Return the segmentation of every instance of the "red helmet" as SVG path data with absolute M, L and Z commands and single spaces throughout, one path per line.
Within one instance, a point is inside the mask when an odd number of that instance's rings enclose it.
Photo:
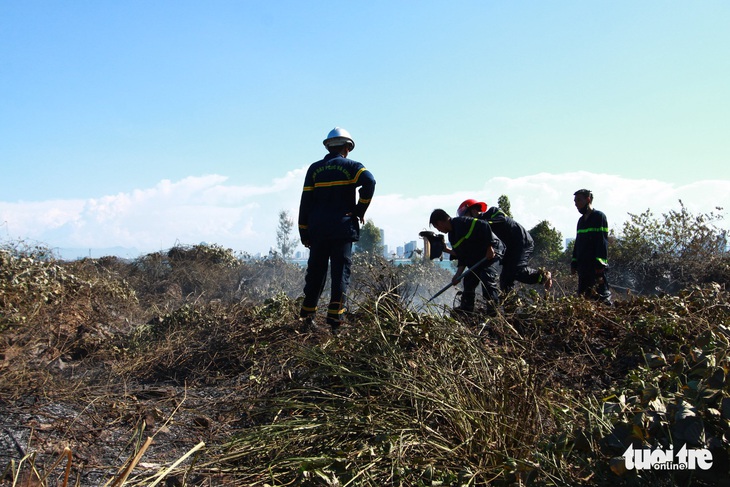
M 479 212 L 485 212 L 487 208 L 487 204 L 483 202 L 479 202 L 474 199 L 467 199 L 460 204 L 457 210 L 457 214 L 460 216 L 464 216 L 467 211 L 473 207 L 478 206 Z

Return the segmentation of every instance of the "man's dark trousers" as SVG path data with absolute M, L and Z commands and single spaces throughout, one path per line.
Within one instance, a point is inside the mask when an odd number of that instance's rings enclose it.
M 305 296 L 302 308 L 302 315 L 313 315 L 316 310 L 318 301 L 325 287 L 328 265 L 331 264 L 331 295 L 327 313 L 327 324 L 337 326 L 343 321 L 344 317 L 346 294 L 349 283 L 352 253 L 352 242 L 348 240 L 334 239 L 311 243 L 304 289 Z
M 498 260 L 496 259 L 484 263 L 464 276 L 463 283 L 464 288 L 459 309 L 469 312 L 474 311 L 476 292 L 477 287 L 481 285 L 483 295 L 486 300 L 488 309 L 492 310 L 499 297 L 499 288 L 497 282 L 498 278 L 495 266 Z
M 578 267 L 578 294 L 588 297 L 607 304 L 612 304 L 611 291 L 604 272 L 597 275 L 595 268 L 591 267 Z
M 528 264 L 534 249 L 534 245 L 529 245 L 521 249 L 513 250 L 508 248 L 502 260 L 502 271 L 500 275 L 500 286 L 503 292 L 510 292 L 514 287 L 515 280 L 527 284 L 535 284 L 539 282 L 541 277 L 540 271 L 530 267 Z

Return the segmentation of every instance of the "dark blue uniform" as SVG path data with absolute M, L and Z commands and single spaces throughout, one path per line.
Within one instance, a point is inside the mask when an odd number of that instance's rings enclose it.
M 343 320 L 347 287 L 349 283 L 352 249 L 352 243 L 359 239 L 360 228 L 358 219 L 364 216 L 374 193 L 375 181 L 371 173 L 359 162 L 331 153 L 322 160 L 312 164 L 306 174 L 301 199 L 298 221 L 301 241 L 309 245 L 310 251 L 304 289 L 305 296 L 300 315 L 306 317 L 314 314 L 326 280 L 328 266 L 331 262 L 331 296 L 327 314 L 327 322 L 335 327 Z M 358 200 L 356 192 L 360 186 Z
M 500 275 L 500 287 L 506 293 L 513 289 L 515 280 L 528 284 L 538 284 L 542 279 L 542 274 L 539 270 L 529 267 L 528 263 L 534 249 L 534 242 L 528 231 L 520 224 L 508 216 L 499 207 L 489 207 L 486 212 L 480 214 L 478 218 L 488 222 L 492 230 L 506 247 L 502 261 L 502 271 Z
M 606 215 L 600 211 L 593 209 L 587 218 L 582 217 L 578 220 L 576 237 L 572 256 L 571 267 L 578 275 L 578 294 L 589 296 L 610 303 L 611 299 L 611 293 L 605 275 L 605 270 L 608 264 L 607 258 L 608 254 L 608 225 Z
M 499 289 L 497 283 L 497 273 L 495 266 L 499 261 L 499 255 L 502 243 L 485 221 L 468 217 L 455 217 L 450 220 L 453 229 L 447 234 L 452 248 L 456 254 L 459 266 L 471 267 L 486 255 L 488 247 L 491 246 L 497 253 L 497 257 L 489 261 L 483 263 L 472 272 L 466 275 L 463 280 L 464 289 L 462 295 L 460 309 L 464 311 L 473 311 L 477 286 L 481 283 L 483 294 L 490 308 L 498 301 Z

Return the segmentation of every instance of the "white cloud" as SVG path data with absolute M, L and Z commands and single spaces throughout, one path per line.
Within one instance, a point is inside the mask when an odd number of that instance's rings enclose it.
M 681 186 L 655 180 L 631 179 L 613 175 L 580 171 L 562 174 L 542 173 L 519 178 L 494 177 L 481 184 L 475 180 L 471 188 L 454 194 L 425 196 L 417 198 L 403 198 L 398 195 L 379 196 L 377 192 L 368 216 L 380 227 L 385 228 L 386 241 L 391 247 L 412 240 L 416 240 L 419 231 L 428 227 L 428 221 L 431 211 L 436 208 L 442 208 L 454 216 L 459 203 L 468 198 L 474 198 L 496 207 L 500 195 L 507 195 L 510 200 L 512 213 L 517 221 L 529 229 L 544 219 L 548 221 L 566 237 L 574 237 L 576 224 L 579 215 L 573 204 L 573 194 L 577 189 L 588 188 L 594 192 L 594 206 L 607 214 L 610 227 L 620 234 L 624 222 L 629 219 L 629 213 L 637 214 L 649 209 L 657 216 L 670 210 L 679 208 L 680 199 L 692 213 L 703 213 L 716 212 L 715 207 L 730 209 L 730 181 L 703 181 Z M 724 219 L 717 225 L 723 228 L 730 228 Z
M 165 180 L 152 187 L 90 200 L 60 200 L 16 203 L 0 202 L 0 223 L 6 238 L 36 240 L 52 247 L 91 248 L 130 247 L 145 253 L 169 248 L 176 244 L 213 243 L 252 253 L 265 253 L 274 246 L 279 211 L 286 210 L 296 219 L 305 168 L 300 168 L 261 186 L 238 186 L 226 184 L 228 178 L 218 175 L 190 177 L 174 182 Z M 509 196 L 513 216 L 528 229 L 546 219 L 566 237 L 573 237 L 578 214 L 573 205 L 573 191 L 586 187 L 595 193 L 595 207 L 606 213 L 611 227 L 619 232 L 629 213 L 641 213 L 650 207 L 656 216 L 678 206 L 680 198 L 692 213 L 710 213 L 717 207 L 730 208 L 730 181 L 703 181 L 680 186 L 655 180 L 639 180 L 582 171 L 562 174 L 543 173 L 519 178 L 495 177 L 482 182 L 472 179 L 472 186 L 454 194 L 430 195 L 408 198 L 398 194 L 376 194 L 366 217 L 385 230 L 386 242 L 391 249 L 411 240 L 418 240 L 418 232 L 428 228 L 429 213 L 436 208 L 443 208 L 453 215 L 460 202 L 467 198 L 478 198 L 493 207 L 501 194 Z M 728 229 L 728 222 L 723 221 L 720 226 Z
M 4 224 L 7 236 L 18 237 L 32 237 L 39 232 L 51 230 L 72 223 L 78 218 L 85 204 L 84 200 L 51 200 L 40 202 L 20 202 L 14 203 L 0 202 L 0 223 Z
M 237 250 L 265 253 L 275 242 L 275 231 L 279 210 L 297 208 L 302 176 L 301 171 L 290 171 L 285 177 L 274 180 L 270 185 L 257 187 L 226 185 L 227 177 L 216 175 L 191 177 L 175 182 L 164 180 L 153 187 L 86 200 L 10 203 L 0 202 L 0 222 L 6 222 L 6 237 L 13 239 L 31 239 L 42 242 L 52 247 L 69 248 L 86 248 L 131 247 L 147 252 L 169 248 L 176 244 L 196 244 L 203 241 L 231 247 Z

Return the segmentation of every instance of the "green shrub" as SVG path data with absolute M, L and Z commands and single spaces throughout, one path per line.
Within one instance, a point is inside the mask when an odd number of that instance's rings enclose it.
M 612 278 L 622 285 L 643 293 L 669 292 L 673 293 L 693 284 L 715 282 L 727 285 L 730 281 L 730 255 L 727 248 L 728 244 L 727 232 L 716 227 L 714 223 L 722 219 L 721 214 L 713 213 L 692 215 L 680 200 L 680 209 L 670 211 L 657 218 L 648 210 L 638 215 L 631 214 L 624 226 L 622 234 L 612 242 L 609 254 Z

